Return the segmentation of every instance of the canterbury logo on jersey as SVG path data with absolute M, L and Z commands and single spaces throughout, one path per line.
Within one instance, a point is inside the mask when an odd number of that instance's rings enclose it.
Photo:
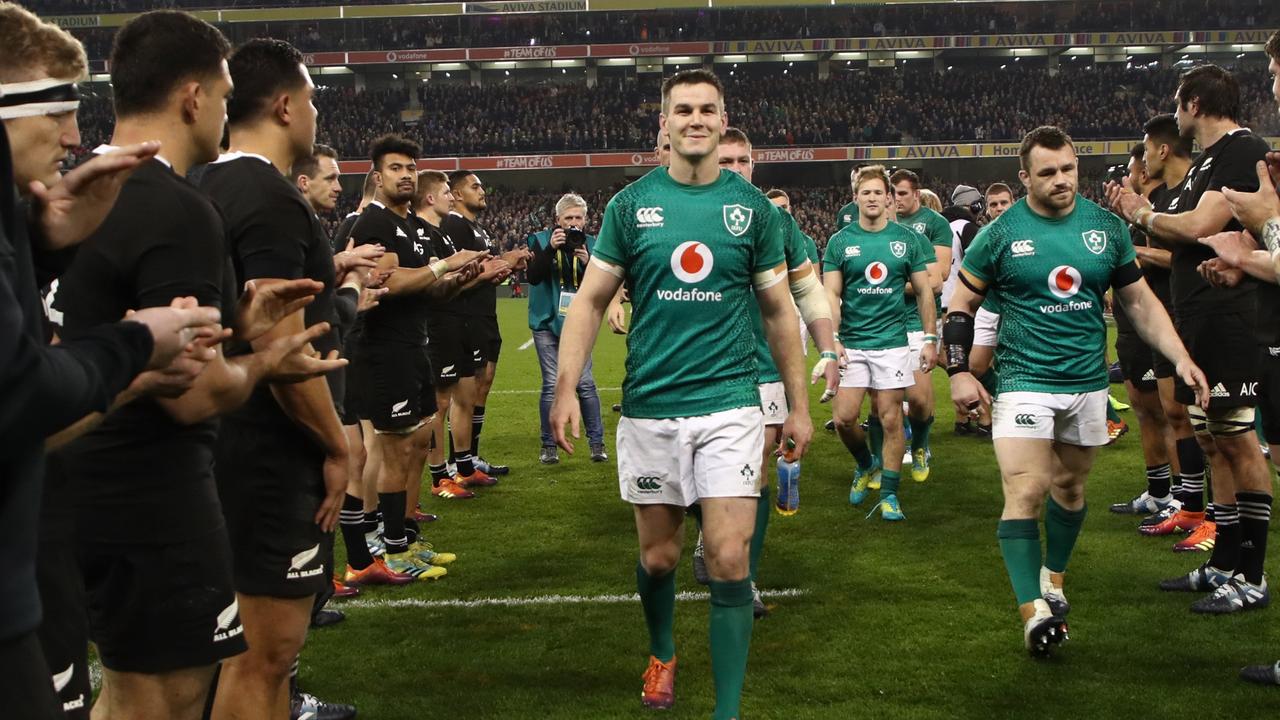
M 290 567 L 286 573 L 286 579 L 300 579 L 323 574 L 325 570 L 323 562 L 313 569 L 303 569 L 319 556 L 320 546 L 316 545 L 293 556 Z
M 1035 250 L 1033 240 L 1028 239 L 1014 241 L 1010 246 L 1013 257 L 1025 257 L 1035 255 Z
M 861 250 L 860 246 L 849 246 L 844 249 L 844 253 L 845 257 L 861 257 Z
M 638 490 L 647 494 L 655 493 L 661 491 L 662 478 L 657 476 L 638 476 L 635 481 L 635 485 Z
M 1014 419 L 1015 425 L 1022 427 L 1035 427 L 1038 422 L 1036 416 L 1033 414 L 1017 414 Z
M 637 228 L 660 227 L 664 224 L 663 208 L 659 207 L 651 207 L 637 209 L 636 216 Z
M 213 642 L 220 642 L 239 635 L 243 633 L 243 626 L 238 623 L 238 601 L 233 599 L 230 605 L 218 614 L 216 618 L 215 632 L 213 636 Z

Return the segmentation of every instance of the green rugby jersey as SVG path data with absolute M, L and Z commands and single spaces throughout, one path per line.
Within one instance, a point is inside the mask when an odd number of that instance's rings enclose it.
M 774 205 L 760 191 L 738 175 L 723 169 L 715 182 L 704 186 L 687 186 L 672 180 L 665 167 L 658 167 L 617 194 L 607 206 L 594 250 L 596 258 L 622 268 L 630 285 L 633 310 L 627 344 L 626 374 L 623 385 L 623 415 L 634 418 L 670 418 L 696 416 L 759 404 L 754 336 L 748 306 L 756 304 L 751 275 L 784 263 L 782 220 Z
M 921 205 L 917 212 L 909 216 L 900 216 L 897 221 L 925 238 L 929 245 L 929 263 L 937 262 L 936 248 L 945 248 L 950 250 L 952 246 L 953 234 L 949 223 L 942 215 L 931 209 Z M 904 294 L 904 310 L 907 315 L 907 328 L 909 332 L 918 332 L 924 330 L 915 297 Z M 935 316 L 941 318 L 941 303 L 940 296 L 935 294 Z
M 842 344 L 849 349 L 876 350 L 907 346 L 905 314 L 901 310 L 901 297 L 912 273 L 926 270 L 926 260 L 922 252 L 923 243 L 912 230 L 892 222 L 881 231 L 869 232 L 855 222 L 832 236 L 828 243 L 823 263 L 824 271 L 836 270 L 842 273 L 843 285 L 840 327 L 838 333 Z
M 856 202 L 849 202 L 838 211 L 835 216 L 835 226 L 837 231 L 844 229 L 847 226 L 856 222 L 859 215 L 859 210 Z
M 781 381 L 781 375 L 772 357 L 765 333 L 763 318 L 757 303 L 749 303 L 748 308 L 752 316 L 753 326 L 756 339 L 756 349 L 755 356 L 760 384 L 776 382 Z M 793 217 L 779 209 L 784 229 L 784 253 L 788 271 L 798 269 L 811 260 L 805 244 L 813 242 L 800 229 Z
M 811 236 L 801 231 L 802 236 L 805 244 L 806 254 L 811 263 L 814 265 L 815 272 L 819 272 L 820 262 L 820 257 L 816 242 Z
M 1024 391 L 1051 393 L 1082 393 L 1108 388 L 1103 297 L 1117 268 L 1134 261 L 1136 256 L 1125 221 L 1079 195 L 1072 213 L 1060 219 L 1046 218 L 1033 212 L 1024 198 L 980 231 L 964 258 L 962 269 L 999 292 L 1001 327 L 996 356 L 1000 369 L 999 392 Z

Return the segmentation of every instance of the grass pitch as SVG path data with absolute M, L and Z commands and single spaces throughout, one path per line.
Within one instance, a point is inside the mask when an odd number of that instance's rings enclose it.
M 1092 508 L 1070 567 L 1071 639 L 1053 660 L 1039 663 L 1028 658 L 994 534 L 1001 507 L 999 476 L 989 442 L 953 436 L 946 376 L 939 370 L 933 377 L 939 400 L 933 440 L 933 474 L 923 485 L 905 478 L 900 495 L 908 521 L 891 526 L 846 503 L 853 461 L 834 436 L 820 428 L 830 411 L 813 400 L 815 440 L 803 463 L 801 512 L 790 518 L 772 515 L 758 585 L 785 594 L 767 599 L 773 614 L 756 624 L 743 706 L 745 718 L 1089 718 L 1178 716 L 1217 703 L 1242 719 L 1272 717 L 1280 703 L 1280 690 L 1248 686 L 1235 679 L 1239 666 L 1280 658 L 1280 627 L 1274 609 L 1220 618 L 1195 617 L 1187 608 L 1197 596 L 1161 593 L 1155 583 L 1203 561 L 1204 554 L 1174 555 L 1171 540 L 1140 537 L 1133 517 L 1109 514 L 1107 504 L 1127 499 L 1144 488 L 1144 468 L 1133 413 L 1123 413 L 1133 432 L 1101 451 L 1087 491 Z M 460 555 L 443 580 L 401 588 L 371 588 L 346 606 L 347 622 L 311 633 L 302 657 L 302 687 L 328 700 L 358 704 L 360 717 L 381 720 L 499 718 L 651 718 L 638 701 L 648 641 L 633 583 L 637 550 L 630 508 L 618 499 L 613 436 L 625 355 L 624 338 L 603 332 L 594 354 L 611 458 L 608 464 L 591 464 L 583 437 L 578 454 L 550 467 L 539 465 L 538 364 L 530 339 L 523 300 L 501 300 L 498 307 L 505 344 L 482 438 L 481 455 L 512 466 L 512 474 L 470 501 L 441 501 L 424 490 L 424 508 L 441 516 L 424 533 L 437 547 Z M 700 595 L 677 603 L 676 636 L 680 668 L 673 718 L 707 718 L 714 706 L 707 640 L 707 601 Z M 678 591 L 701 592 L 690 571 L 693 527 L 677 579 Z

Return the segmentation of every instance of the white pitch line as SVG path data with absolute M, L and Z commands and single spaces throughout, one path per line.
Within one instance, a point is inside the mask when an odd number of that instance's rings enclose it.
M 494 390 L 489 393 L 491 394 L 537 394 L 541 393 L 541 389 L 507 389 L 505 390 Z M 621 390 L 621 387 L 597 387 L 597 391 L 617 391 Z
M 414 598 L 370 600 L 353 600 L 334 604 L 340 608 L 446 608 L 515 607 L 570 604 L 622 604 L 639 602 L 638 594 L 609 594 L 592 596 L 574 595 L 548 595 L 528 597 L 487 597 L 468 600 L 458 599 L 433 600 Z M 809 594 L 807 590 L 794 588 L 777 590 L 762 590 L 761 595 L 766 598 L 783 597 L 797 597 Z M 676 594 L 677 601 L 705 601 L 710 598 L 707 592 L 686 592 Z
M 518 349 L 523 351 L 531 347 L 534 343 L 534 340 L 531 336 L 531 338 L 521 345 L 520 345 Z

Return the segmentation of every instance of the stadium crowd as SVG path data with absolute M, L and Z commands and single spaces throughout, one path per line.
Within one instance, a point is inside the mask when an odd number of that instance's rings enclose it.
M 1079 139 L 1124 138 L 1165 103 L 1177 84 L 1178 69 L 1104 65 L 1075 67 L 1067 62 L 1056 74 L 1011 63 L 1006 67 L 959 67 L 943 73 L 911 68 L 894 71 L 841 69 L 825 80 L 801 76 L 783 83 L 761 73 L 727 77 L 729 115 L 760 147 L 982 141 L 1014 141 L 1047 117 Z M 651 150 L 658 88 L 650 79 L 607 81 L 592 89 L 581 83 L 544 84 L 511 82 L 485 86 L 483 92 L 464 84 L 426 83 L 417 87 L 418 110 L 410 110 L 407 92 L 395 90 L 357 91 L 348 87 L 321 88 L 315 99 L 321 114 L 319 138 L 345 157 L 362 157 L 371 139 L 388 131 L 402 132 L 421 144 L 426 157 L 535 152 Z M 1261 134 L 1280 134 L 1280 124 L 1263 90 L 1248 87 L 1243 94 L 1243 122 Z M 106 96 L 86 99 L 81 113 L 85 148 L 109 135 L 112 116 Z M 1259 68 L 1241 64 L 1241 72 L 1259 72 Z M 873 107 L 863 102 L 866 97 L 879 98 Z
M 223 24 L 222 29 L 235 42 L 265 36 L 284 38 L 306 52 L 415 48 L 550 45 L 592 42 L 649 42 L 897 36 L 940 34 L 1028 33 L 1061 31 L 1064 18 L 1070 18 L 1072 31 L 1170 30 L 1168 17 L 1195 17 L 1197 29 L 1248 29 L 1277 23 L 1280 9 L 1265 0 L 1156 0 L 1152 2 L 1077 0 L 1072 2 L 1002 3 L 961 3 L 946 8 L 935 5 L 885 5 L 827 8 L 702 10 L 690 11 L 651 11 L 639 16 L 622 12 L 562 13 L 501 16 L 313 21 Z M 211 3 L 206 0 L 43 0 L 30 4 L 41 13 L 119 12 L 167 7 L 306 6 L 320 3 L 261 0 Z M 92 58 L 103 58 L 110 47 L 110 29 L 75 30 L 86 43 Z M 377 0 L 362 0 L 354 4 L 382 4 Z
M 231 36 L 248 38 L 277 32 L 306 51 L 545 45 L 622 42 L 650 42 L 857 37 L 889 37 L 934 34 L 977 34 L 1053 32 L 1061 27 L 1062 17 L 1071 16 L 1073 29 L 1084 31 L 1164 30 L 1170 13 L 1194 13 L 1203 19 L 1203 29 L 1248 29 L 1277 21 L 1280 11 L 1260 0 L 1235 0 L 1209 5 L 1198 0 L 1158 0 L 1152 3 L 1101 2 L 1037 3 L 1028 8 L 1009 4 L 965 4 L 946 8 L 885 5 L 876 7 L 771 9 L 654 11 L 637 19 L 629 13 L 551 14 L 490 18 L 426 18 L 335 22 L 255 23 L 225 26 Z
M 930 475 L 934 364 L 946 366 L 960 431 L 994 439 L 1006 497 L 998 535 L 1029 652 L 1046 657 L 1067 638 L 1064 574 L 1085 518 L 1084 481 L 1107 432 L 1104 294 L 1124 312 L 1119 351 L 1132 397 L 1141 397 L 1147 489 L 1111 512 L 1141 516 L 1144 535 L 1192 534 L 1177 549 L 1208 552 L 1206 561 L 1160 588 L 1202 595 L 1190 609 L 1208 615 L 1264 609 L 1270 601 L 1263 569 L 1272 501 L 1270 476 L 1254 434 L 1255 406 L 1264 405 L 1260 434 L 1280 452 L 1280 352 L 1275 309 L 1280 298 L 1280 157 L 1236 119 L 1280 105 L 1280 30 L 1267 42 L 1271 100 L 1255 65 L 1167 70 L 1104 68 L 843 74 L 832 81 L 721 80 L 703 68 L 675 74 L 659 88 L 422 88 L 423 116 L 406 118 L 404 93 L 315 90 L 298 48 L 263 37 L 234 48 L 217 28 L 184 12 L 147 12 L 119 29 L 111 58 L 113 103 L 79 94 L 88 59 L 74 37 L 10 2 L 0 2 L 0 174 L 10 186 L 0 206 L 0 292 L 10 311 L 0 315 L 0 450 L 11 491 L 0 498 L 0 544 L 11 564 L 0 589 L 0 686 L 9 712 L 25 720 L 90 717 L 89 641 L 103 670 L 97 717 L 354 718 L 355 708 L 323 702 L 299 690 L 296 666 L 310 628 L 343 621 L 328 599 L 442 578 L 458 557 L 429 543 L 422 495 L 449 503 L 492 491 L 512 469 L 479 453 L 487 403 L 502 353 L 496 287 L 520 274 L 530 282 L 529 319 L 543 375 L 540 462 L 558 464 L 567 423 L 585 422 L 591 462 L 609 461 L 589 354 L 601 322 L 630 338 L 617 451 L 621 498 L 633 504 L 642 547 L 635 577 L 651 643 L 641 702 L 662 709 L 674 704 L 674 576 L 686 511 L 700 527 L 693 573 L 707 587 L 716 720 L 738 718 L 753 620 L 767 613 L 754 580 L 770 513 L 799 510 L 798 465 L 813 434 L 797 315 L 820 353 L 811 373 L 834 401 L 831 427 L 852 457 L 851 505 L 879 491 L 871 516 L 901 522 L 900 480 Z M 1003 183 L 932 185 L 910 170 L 858 166 L 845 187 L 755 189 L 752 138 L 769 143 L 1018 138 L 1023 193 Z M 627 185 L 589 194 L 493 191 L 474 172 L 417 170 L 423 153 L 578 147 L 654 150 L 664 166 Z M 1122 183 L 1107 184 L 1104 207 L 1085 198 L 1100 183 L 1083 176 L 1067 129 L 1086 137 L 1142 135 Z M 358 205 L 330 232 L 322 219 L 340 212 L 339 156 L 370 158 Z M 1245 680 L 1280 686 L 1280 663 L 1245 669 Z M 83 162 L 63 175 L 60 157 L 80 145 Z M 860 115 L 825 112 L 862 103 L 880 110 Z M 873 409 L 862 429 L 862 397 L 869 391 Z M 576 117 L 579 135 L 551 130 Z M 1206 500 L 1205 464 L 1215 468 Z

